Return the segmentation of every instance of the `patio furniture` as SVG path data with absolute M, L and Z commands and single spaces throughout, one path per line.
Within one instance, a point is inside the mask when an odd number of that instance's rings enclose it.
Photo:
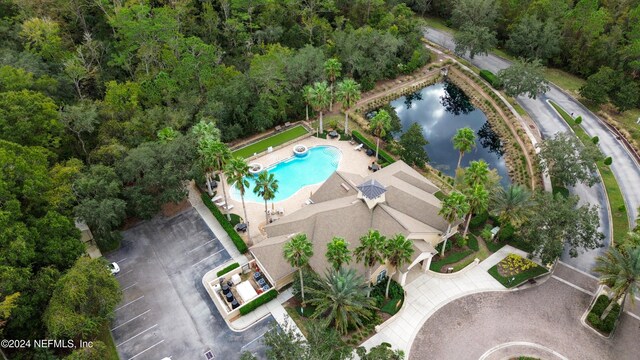
M 329 137 L 333 138 L 334 139 L 338 137 L 340 135 L 334 130 L 329 133 Z
M 280 215 L 284 215 L 284 209 L 282 208 L 278 208 L 276 211 L 277 214 Z
M 223 197 L 219 195 L 216 196 L 212 198 L 211 197 L 211 201 L 215 203 L 221 200 Z
M 375 151 L 372 150 L 372 149 L 368 149 L 367 148 L 366 153 L 368 156 L 373 156 L 375 155 Z
M 282 129 L 282 127 L 278 125 L 276 127 L 275 125 L 275 130 L 276 132 L 280 132 Z
M 222 208 L 226 210 L 230 210 L 234 208 L 234 205 L 230 205 L 231 204 L 227 205 L 223 205 Z
M 369 169 L 373 171 L 374 172 L 378 171 L 379 169 L 380 171 L 380 167 L 377 163 L 374 162 L 370 167 L 369 165 Z
M 310 198 L 305 201 L 305 205 L 309 205 L 314 203 Z
M 226 203 L 224 200 L 220 200 L 216 202 L 213 203 L 216 205 L 221 207 L 227 204 Z
M 291 122 L 287 122 L 283 125 L 288 128 L 289 127 L 292 125 Z
M 354 146 L 354 150 L 359 151 L 361 151 L 362 147 L 363 149 L 364 144 L 361 144 L 357 145 L 355 148 Z

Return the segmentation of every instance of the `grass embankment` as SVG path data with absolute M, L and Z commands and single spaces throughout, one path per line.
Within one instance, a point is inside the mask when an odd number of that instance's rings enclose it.
M 106 345 L 106 352 L 101 355 L 103 360 L 119 360 L 119 358 L 114 341 L 109 328 L 109 324 L 105 322 L 101 327 L 96 339 L 102 342 Z
M 302 136 L 308 133 L 306 129 L 303 126 L 299 125 L 294 127 L 244 147 L 233 152 L 233 156 L 239 156 L 245 158 L 252 156 L 255 153 L 259 153 L 265 151 L 270 147 L 275 147 Z
M 611 209 L 613 236 L 614 242 L 622 240 L 629 230 L 628 218 L 623 196 L 616 180 L 609 166 L 604 165 L 603 161 L 598 161 L 597 165 L 601 175 L 603 183 L 606 189 L 609 203 Z M 582 127 L 575 123 L 574 119 L 556 103 L 550 101 L 551 104 L 573 130 L 583 143 L 592 142 L 591 137 L 586 133 Z

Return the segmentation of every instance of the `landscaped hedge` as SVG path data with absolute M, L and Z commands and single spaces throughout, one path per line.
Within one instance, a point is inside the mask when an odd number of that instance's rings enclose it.
M 467 246 L 471 249 L 475 251 L 479 251 L 479 246 L 478 241 L 475 235 L 471 233 L 468 233 L 468 237 Z
M 224 214 L 222 214 L 215 204 L 213 204 L 211 200 L 207 194 L 200 194 L 204 204 L 207 206 L 223 228 L 227 233 L 236 247 L 240 253 L 244 254 L 248 251 L 248 247 L 236 231 L 233 226 L 227 219 Z
M 239 309 L 241 315 L 245 315 L 251 312 L 260 306 L 272 300 L 277 297 L 277 291 L 273 288 L 268 291 L 257 298 L 245 304 Z
M 605 319 L 601 321 L 600 317 L 606 308 L 609 304 L 610 300 L 606 295 L 600 295 L 597 299 L 592 309 L 587 317 L 587 321 L 595 328 L 600 331 L 608 335 L 614 329 L 616 321 L 619 315 L 620 311 L 620 307 L 617 303 L 613 305 L 612 309 Z
M 237 268 L 239 268 L 239 263 L 235 262 L 217 272 L 217 277 L 219 277 Z
M 479 75 L 488 82 L 490 83 L 490 85 L 496 89 L 500 90 L 502 88 L 502 84 L 499 78 L 489 70 L 480 70 Z
M 354 137 L 359 141 L 365 145 L 366 147 L 375 151 L 376 147 L 371 141 L 357 131 L 352 131 L 352 136 Z M 388 153 L 381 149 L 380 148 L 378 153 L 378 157 L 383 160 L 387 163 L 387 165 L 395 162 L 395 159 L 390 155 Z

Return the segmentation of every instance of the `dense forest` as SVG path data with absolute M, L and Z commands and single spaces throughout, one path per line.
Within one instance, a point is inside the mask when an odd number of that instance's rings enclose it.
M 457 28 L 456 42 L 465 48 L 486 51 L 498 46 L 515 56 L 531 60 L 538 59 L 549 66 L 560 68 L 586 79 L 587 83 L 580 91 L 582 97 L 596 105 L 610 101 L 619 112 L 640 106 L 640 1 L 636 0 L 462 0 L 453 1 L 443 0 L 421 1 L 417 0 L 409 3 L 419 13 L 446 19 L 447 24 Z
M 48 337 L 95 340 L 120 296 L 118 285 L 102 263 L 81 259 L 84 249 L 73 221 L 77 216 L 89 224 L 103 252 L 117 247 L 121 236 L 118 230 L 126 218 L 148 219 L 157 213 L 163 203 L 180 201 L 185 195 L 183 181 L 201 176 L 206 168 L 195 147 L 198 141 L 207 136 L 228 142 L 305 116 L 304 86 L 327 79 L 324 62 L 335 57 L 342 63 L 341 74 L 357 80 L 365 90 L 373 87 L 376 81 L 411 72 L 425 64 L 430 56 L 420 43 L 421 32 L 410 8 L 401 2 L 370 1 L 290 0 L 162 0 L 158 1 L 88 0 L 0 0 L 0 281 L 0 329 L 3 339 L 40 339 Z M 45 349 L 4 350 L 14 359 L 86 358 L 99 355 L 101 346 L 96 346 L 93 354 Z
M 328 78 L 325 63 L 335 57 L 342 65 L 339 76 L 354 78 L 366 92 L 378 81 L 411 72 L 428 63 L 430 56 L 420 42 L 422 32 L 417 14 L 443 17 L 463 31 L 488 35 L 489 43 L 502 45 L 518 57 L 535 58 L 590 79 L 592 93 L 585 89 L 585 96 L 601 102 L 610 99 L 622 110 L 638 105 L 640 77 L 640 1 L 554 0 L 457 0 L 455 9 L 449 0 L 0 0 L 0 302 L 0 336 L 10 339 L 38 339 L 50 337 L 94 339 L 120 297 L 117 282 L 95 264 L 80 257 L 84 250 L 73 221 L 77 216 L 87 222 L 104 252 L 119 246 L 119 229 L 126 218 L 148 219 L 157 213 L 163 203 L 179 201 L 185 197 L 184 180 L 202 177 L 206 167 L 195 148 L 200 138 L 210 137 L 229 142 L 305 116 L 303 87 Z M 9 353 L 15 359 L 51 359 L 68 355 L 65 351 L 23 349 Z M 82 359 L 86 355 L 70 354 L 70 358 Z

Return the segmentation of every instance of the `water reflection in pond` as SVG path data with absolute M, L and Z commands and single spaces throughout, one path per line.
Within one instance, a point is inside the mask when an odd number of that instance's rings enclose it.
M 430 164 L 439 170 L 451 176 L 455 175 L 455 170 L 459 154 L 453 147 L 451 139 L 458 129 L 467 126 L 473 129 L 477 136 L 475 149 L 463 156 L 462 167 L 467 167 L 470 161 L 482 159 L 486 161 L 491 168 L 495 168 L 502 178 L 501 183 L 506 186 L 510 181 L 503 156 L 504 152 L 500 139 L 491 127 L 482 111 L 475 109 L 466 94 L 452 83 L 445 82 L 436 84 L 425 88 L 419 91 L 397 99 L 391 102 L 391 106 L 397 114 L 401 122 L 402 131 L 406 131 L 413 122 L 417 122 L 422 126 L 424 134 L 429 143 L 425 148 L 430 158 Z M 395 135 L 399 137 L 400 133 Z

